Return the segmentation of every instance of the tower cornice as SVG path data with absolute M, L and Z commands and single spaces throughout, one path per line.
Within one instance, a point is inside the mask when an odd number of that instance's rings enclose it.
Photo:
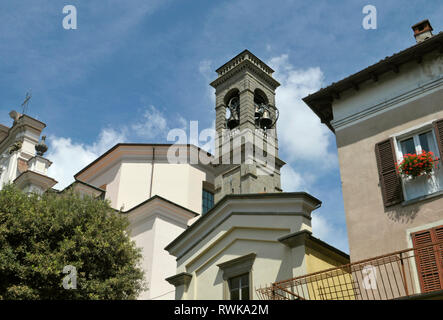
M 281 84 L 272 77 L 273 70 L 253 55 L 249 51 L 245 50 L 245 51 L 215 71 L 219 74 L 219 77 L 209 84 L 216 89 L 217 87 L 231 78 L 236 74 L 245 69 L 248 69 L 268 84 L 275 90 Z

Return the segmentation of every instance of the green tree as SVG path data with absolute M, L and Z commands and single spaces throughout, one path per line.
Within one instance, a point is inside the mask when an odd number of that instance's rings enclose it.
M 145 287 L 143 280 L 143 272 L 140 266 L 141 254 L 127 233 L 129 223 L 126 217 L 114 211 L 106 201 L 81 196 L 71 191 L 60 194 L 53 192 L 48 192 L 41 196 L 25 194 L 12 185 L 8 185 L 0 191 L 0 299 L 134 299 Z M 73 272 L 64 273 L 65 266 L 72 266 L 76 268 L 77 274 L 76 289 L 65 289 L 64 284 L 74 285 Z

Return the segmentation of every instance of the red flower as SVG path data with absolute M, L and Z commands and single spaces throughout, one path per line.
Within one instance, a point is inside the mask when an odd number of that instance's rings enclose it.
M 431 155 L 433 153 L 422 150 L 422 152 L 418 154 L 405 154 L 401 162 L 396 163 L 396 169 L 398 173 L 409 176 L 415 177 L 420 176 L 425 174 L 428 175 L 433 171 L 433 165 L 434 161 Z

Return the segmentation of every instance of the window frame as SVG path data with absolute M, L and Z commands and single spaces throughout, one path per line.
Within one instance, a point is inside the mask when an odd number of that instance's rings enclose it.
M 208 190 L 203 188 L 202 191 L 202 215 L 206 214 L 207 212 L 211 210 L 214 205 L 214 193 Z M 205 210 L 206 206 L 205 205 L 205 200 L 206 200 L 210 201 L 207 199 L 205 199 L 205 194 L 208 194 L 212 196 L 212 206 L 208 207 L 206 211 Z
M 243 256 L 221 263 L 217 265 L 222 273 L 223 283 L 223 300 L 231 300 L 231 295 L 229 287 L 229 280 L 238 276 L 248 274 L 249 290 L 249 300 L 254 300 L 253 283 L 253 265 L 256 257 L 256 253 L 250 253 Z
M 406 237 L 408 245 L 408 248 L 412 249 L 414 248 L 413 235 L 414 234 L 439 227 L 439 226 L 443 225 L 443 220 L 439 220 L 431 223 L 422 225 L 415 227 L 410 228 L 406 230 Z M 415 258 L 411 260 L 412 272 L 412 277 L 414 281 L 414 285 L 417 291 L 417 293 L 422 293 L 421 287 L 420 280 L 419 270 L 417 266 L 416 260 Z
M 202 200 L 201 209 L 201 214 L 203 215 L 205 214 L 213 208 L 215 204 L 215 189 L 213 184 L 209 182 L 205 181 L 202 181 L 202 191 L 201 202 Z M 212 205 L 205 213 L 204 209 L 204 206 L 205 192 L 211 194 L 212 196 Z
M 419 137 L 419 135 L 426 133 L 431 132 L 433 140 L 433 144 L 434 150 L 438 150 L 438 147 L 436 139 L 435 132 L 432 127 L 431 125 L 431 127 L 425 126 L 427 127 L 420 129 L 422 130 L 416 130 L 412 132 L 409 134 L 405 134 L 396 137 L 396 152 L 398 160 L 398 161 L 402 161 L 404 157 L 403 158 L 403 153 L 401 149 L 401 143 L 406 140 L 411 138 L 412 137 L 414 142 L 415 150 L 417 154 L 423 151 Z M 417 150 L 419 149 L 420 151 Z
M 415 152 L 418 153 L 418 149 L 422 151 L 419 135 L 426 133 L 430 131 L 432 135 L 433 142 L 433 146 L 435 150 L 439 150 L 437 139 L 433 125 L 436 120 L 433 120 L 409 129 L 392 136 L 394 139 L 394 145 L 397 163 L 401 162 L 404 158 L 400 143 L 412 137 L 414 142 Z M 403 195 L 403 203 L 411 201 L 415 201 L 420 199 L 423 197 L 431 196 L 443 191 L 443 189 L 430 194 L 425 194 L 417 197 L 411 198 L 407 198 L 406 187 L 405 182 L 408 180 L 401 176 L 402 189 Z M 439 156 L 436 153 L 435 156 Z M 439 162 L 442 160 L 440 158 Z
M 250 283 L 251 281 L 250 272 L 249 272 L 238 275 L 234 276 L 233 276 L 227 279 L 228 290 L 228 294 L 229 300 L 233 300 L 232 297 L 232 292 L 236 289 L 239 293 L 239 299 L 235 299 L 241 301 L 250 300 L 251 298 L 251 288 Z M 239 287 L 235 289 L 231 289 L 231 281 L 239 277 Z M 247 287 L 248 289 L 248 299 L 242 299 L 242 289 Z M 241 281 L 246 275 L 247 282 L 247 286 L 242 286 L 242 281 Z

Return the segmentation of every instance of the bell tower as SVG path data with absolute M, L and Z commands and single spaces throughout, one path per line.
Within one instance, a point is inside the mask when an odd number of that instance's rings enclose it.
M 218 77 L 210 85 L 216 89 L 216 132 L 217 136 L 215 162 L 215 203 L 228 194 L 268 193 L 281 192 L 280 169 L 285 163 L 278 158 L 278 143 L 276 127 L 279 113 L 275 103 L 275 90 L 280 85 L 272 76 L 273 70 L 248 50 L 245 50 L 216 70 Z

